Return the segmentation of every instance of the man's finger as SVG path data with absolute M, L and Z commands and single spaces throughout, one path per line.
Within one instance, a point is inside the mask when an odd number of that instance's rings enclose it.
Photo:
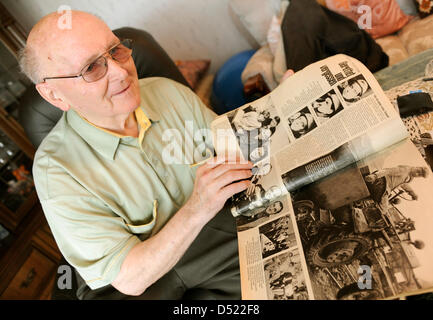
M 281 79 L 280 83 L 284 82 L 285 80 L 294 75 L 294 71 L 292 69 L 288 69 L 290 70 L 287 70 Z
M 213 168 L 219 165 L 224 164 L 247 164 L 249 161 L 243 159 L 238 156 L 229 157 L 217 156 L 206 161 L 205 165 L 209 168 Z
M 248 187 L 251 183 L 249 180 L 244 180 L 239 182 L 230 184 L 221 189 L 219 193 L 223 198 L 227 200 L 228 199 L 234 195 L 247 189 Z
M 249 170 L 252 174 L 253 163 L 249 162 L 245 164 L 237 163 L 239 164 L 221 164 L 216 167 L 211 169 L 206 173 L 208 174 L 210 179 L 216 179 L 221 176 L 230 171 L 241 170 Z
M 226 172 L 217 178 L 212 182 L 212 186 L 215 186 L 217 190 L 219 190 L 228 185 L 236 181 L 244 180 L 249 179 L 252 175 L 252 174 L 251 170 L 231 170 Z

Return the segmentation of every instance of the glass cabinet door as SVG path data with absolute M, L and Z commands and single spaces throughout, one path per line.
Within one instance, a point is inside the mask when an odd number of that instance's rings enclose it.
M 20 222 L 28 211 L 36 203 L 36 196 L 35 189 L 31 172 L 32 170 L 32 159 L 25 154 L 5 133 L 0 131 L 0 222 L 6 227 L 13 230 Z
M 18 51 L 24 46 L 26 35 L 22 28 L 0 2 L 0 130 L 0 223 L 3 229 L 13 234 L 18 229 L 21 222 L 37 202 L 37 198 L 32 177 L 32 163 L 35 150 L 18 121 L 18 113 L 22 97 L 31 83 L 20 71 L 18 63 Z

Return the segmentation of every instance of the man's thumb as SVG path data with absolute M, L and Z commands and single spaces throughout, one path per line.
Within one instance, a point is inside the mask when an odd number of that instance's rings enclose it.
M 287 70 L 281 79 L 280 83 L 284 82 L 285 80 L 293 75 L 294 75 L 295 72 L 291 69 Z

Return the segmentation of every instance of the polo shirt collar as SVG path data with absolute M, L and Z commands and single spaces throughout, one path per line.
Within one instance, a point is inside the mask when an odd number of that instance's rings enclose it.
M 152 123 L 154 123 L 160 121 L 160 115 L 156 112 L 150 108 L 145 106 L 143 102 L 142 102 L 139 108 L 143 111 L 145 115 L 149 118 Z
M 74 110 L 71 109 L 66 112 L 66 121 L 76 132 L 84 140 L 94 149 L 103 156 L 113 161 L 122 136 L 105 130 L 94 125 L 82 117 Z M 141 144 L 145 132 L 148 130 L 152 123 L 158 122 L 160 119 L 158 114 L 148 108 L 144 108 L 143 103 L 136 109 L 136 117 L 140 127 L 139 139 Z

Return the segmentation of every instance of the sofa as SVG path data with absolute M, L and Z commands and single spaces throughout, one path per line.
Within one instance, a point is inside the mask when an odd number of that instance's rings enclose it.
M 244 27 L 258 43 L 257 51 L 248 62 L 241 75 L 241 79 L 244 86 L 244 94 L 255 94 L 255 98 L 264 95 L 275 88 L 279 83 L 282 76 L 287 69 L 285 62 L 285 57 L 280 27 L 282 18 L 286 9 L 290 4 L 290 0 L 251 0 L 249 6 L 243 7 L 244 0 L 231 0 L 229 3 L 238 19 L 242 22 Z M 389 57 L 389 66 L 391 67 L 406 61 L 411 57 L 411 65 L 416 65 L 417 61 L 416 56 L 433 47 L 433 14 L 422 18 L 418 14 L 417 9 L 412 5 L 409 9 L 407 5 L 414 4 L 413 0 L 384 0 L 395 8 L 391 18 L 395 20 L 395 25 L 387 21 L 386 27 L 373 20 L 373 27 L 368 31 L 383 50 Z M 321 5 L 330 7 L 331 3 L 341 3 L 353 0 L 317 0 Z M 353 9 L 345 12 L 341 7 L 338 12 L 353 19 Z M 363 0 L 362 3 L 379 3 L 375 0 Z M 419 58 L 419 63 L 424 63 L 425 55 Z M 261 11 L 261 18 L 257 19 L 258 11 Z M 389 80 L 392 75 L 387 75 Z M 268 18 L 262 17 L 267 14 Z M 262 24 L 261 29 L 258 24 Z
M 423 19 L 416 17 L 395 34 L 389 35 L 376 39 L 376 41 L 388 55 L 390 59 L 390 66 L 394 65 L 428 49 L 433 48 L 433 14 Z

